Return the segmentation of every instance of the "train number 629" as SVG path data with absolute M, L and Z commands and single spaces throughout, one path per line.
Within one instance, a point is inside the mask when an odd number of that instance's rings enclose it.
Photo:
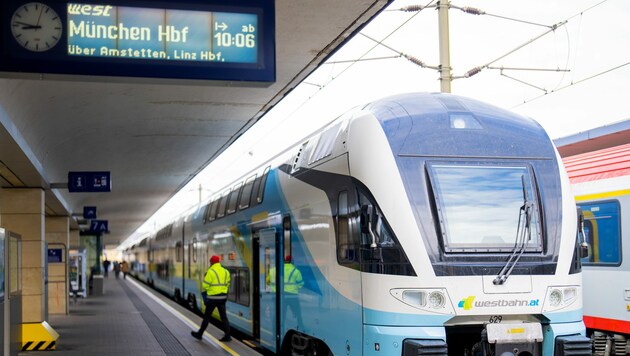
M 501 323 L 502 319 L 502 316 L 500 315 L 494 315 L 489 317 L 489 323 Z

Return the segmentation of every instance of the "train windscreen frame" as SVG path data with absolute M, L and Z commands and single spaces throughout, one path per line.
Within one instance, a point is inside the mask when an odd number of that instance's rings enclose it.
M 470 163 L 458 162 L 428 162 L 427 167 L 439 219 L 439 226 L 445 253 L 455 253 L 512 252 L 517 245 L 519 220 L 524 218 L 521 209 L 526 201 L 532 204 L 531 215 L 531 238 L 525 243 L 525 252 L 541 252 L 543 243 L 538 205 L 538 195 L 534 182 L 532 170 L 528 164 L 479 162 Z

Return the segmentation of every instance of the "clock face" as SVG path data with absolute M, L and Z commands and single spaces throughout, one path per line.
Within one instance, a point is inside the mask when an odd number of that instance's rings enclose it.
M 18 43 L 25 49 L 35 52 L 41 52 L 46 51 L 52 48 L 58 43 L 61 38 L 62 32 L 62 23 L 60 18 L 54 10 L 45 4 L 37 2 L 32 2 L 23 5 L 16 9 L 11 19 L 11 27 L 13 36 Z

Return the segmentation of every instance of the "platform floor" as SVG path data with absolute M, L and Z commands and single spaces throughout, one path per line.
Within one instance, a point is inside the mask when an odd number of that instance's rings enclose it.
M 19 355 L 39 355 L 51 353 L 63 355 L 116 355 L 120 356 L 163 355 L 258 355 L 258 353 L 235 339 L 225 344 L 217 340 L 222 337 L 223 332 L 210 324 L 201 342 L 189 335 L 192 330 L 197 330 L 201 321 L 200 317 L 176 304 L 130 277 L 116 279 L 111 273 L 108 278 L 104 278 L 104 292 L 102 296 L 90 296 L 86 298 L 77 298 L 76 302 L 70 300 L 69 315 L 51 315 L 48 322 L 60 336 L 56 343 L 56 351 L 36 351 L 20 352 Z

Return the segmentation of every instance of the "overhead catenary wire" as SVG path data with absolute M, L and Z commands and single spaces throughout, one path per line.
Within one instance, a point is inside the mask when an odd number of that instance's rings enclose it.
M 432 3 L 437 0 L 431 0 L 426 6 L 418 5 L 413 7 L 417 8 L 414 14 L 404 21 L 388 34 L 381 40 L 377 40 L 367 35 L 362 32 L 360 34 L 376 43 L 370 48 L 362 55 L 357 59 L 351 60 L 351 66 L 356 63 L 362 60 L 369 53 L 373 50 L 380 45 L 385 47 L 400 55 L 398 56 L 404 56 L 404 54 L 396 50 L 387 45 L 384 44 L 385 39 L 386 40 L 399 30 L 405 25 L 418 15 L 421 10 L 427 8 L 432 7 Z M 344 73 L 350 66 L 349 66 L 337 75 L 337 77 Z M 392 11 L 397 11 L 396 9 Z
M 480 66 L 475 67 L 468 71 L 464 75 L 458 76 L 453 76 L 453 79 L 469 78 L 487 68 L 491 65 L 508 56 L 527 46 L 548 34 L 549 33 L 555 31 L 559 27 L 565 25 L 568 21 L 565 20 L 554 25 L 549 29 L 545 31 L 537 36 L 525 42 L 504 54 L 495 59 L 490 61 L 487 63 Z
M 512 107 L 513 108 L 518 107 L 527 103 L 531 102 L 548 95 L 562 90 L 573 86 L 577 84 L 580 84 L 603 75 L 622 68 L 629 64 L 629 62 L 613 67 L 577 81 L 572 81 L 568 84 L 564 86 L 558 86 L 552 90 L 543 90 L 544 94 L 539 95 L 529 99 L 524 100 L 520 103 Z M 603 0 L 598 3 L 591 6 L 584 10 L 578 12 L 572 16 L 568 17 L 566 21 L 569 21 L 579 16 L 580 18 L 580 25 L 583 18 L 583 14 L 609 1 L 607 0 Z M 573 67 L 576 67 L 577 54 L 574 59 L 574 63 Z M 581 30 L 581 26 L 578 26 L 578 29 Z M 532 84 L 525 83 L 524 84 L 530 85 Z M 567 57 L 567 64 L 569 60 Z M 580 34 L 578 32 L 578 37 Z M 579 40 L 577 43 L 579 44 Z
M 505 16 L 488 13 L 480 9 L 472 7 L 460 7 L 449 3 L 449 8 L 457 9 L 469 14 L 478 15 L 483 15 L 490 16 L 512 21 L 533 25 L 545 27 L 551 27 L 548 25 L 542 24 L 524 20 L 509 17 Z M 419 5 L 409 5 L 398 9 L 386 10 L 389 11 L 396 11 L 411 12 L 420 11 L 426 8 L 430 7 L 434 8 L 438 6 L 434 5 L 430 5 L 425 6 Z
M 527 46 L 551 32 L 553 32 L 557 29 L 567 24 L 569 21 L 578 16 L 582 16 L 585 12 L 589 11 L 609 0 L 602 0 L 602 1 L 592 6 L 573 15 L 562 21 L 550 26 L 533 23 L 530 24 L 548 27 L 548 30 L 533 38 L 520 45 L 501 56 L 483 65 L 477 66 L 469 70 L 464 74 L 460 76 L 454 76 L 451 78 L 456 79 L 469 78 L 477 74 L 487 67 L 506 57 Z M 505 17 L 504 18 L 516 21 L 529 23 L 530 22 Z M 469 13 L 483 12 L 480 10 L 476 10 Z
M 568 23 L 572 19 L 583 14 L 608 1 L 609 0 L 604 0 L 594 5 L 571 16 L 565 20 L 552 25 L 548 25 L 539 23 L 495 14 L 488 13 L 480 9 L 472 7 L 461 7 L 450 4 L 450 8 L 454 8 L 473 15 L 485 15 L 541 27 L 546 27 L 547 30 L 535 37 L 525 42 L 504 54 L 482 65 L 474 67 L 466 72 L 462 75 L 450 77 L 453 79 L 460 79 L 469 78 L 479 73 L 484 69 L 500 69 L 498 68 L 491 68 L 491 65 L 518 51 Z M 420 59 L 413 56 L 397 50 L 383 42 L 413 18 L 412 16 L 381 40 L 377 40 L 362 32 L 360 34 L 376 43 L 374 47 L 370 48 L 367 52 L 357 59 L 346 61 L 353 64 L 357 62 L 368 60 L 397 58 L 395 57 L 385 57 L 370 59 L 364 59 L 363 57 L 373 50 L 378 45 L 382 46 L 398 54 L 398 55 L 423 68 L 439 70 L 440 66 L 434 66 L 428 65 Z M 416 12 L 416 14 L 425 9 L 430 8 L 434 8 L 438 5 L 433 5 L 433 1 L 425 5 L 409 5 L 396 9 L 386 10 L 391 11 Z M 546 90 L 507 75 L 502 73 L 503 76 L 537 88 L 546 91 Z M 340 74 L 349 69 L 345 68 Z M 330 64 L 342 63 L 338 61 Z M 560 71 L 569 71 L 567 70 L 557 70 Z M 538 69 L 529 69 L 533 71 Z
M 356 59 L 347 60 L 331 61 L 326 63 L 324 63 L 329 65 L 332 64 L 342 64 L 359 62 L 372 61 L 377 60 L 394 59 L 402 57 L 402 53 L 394 56 L 385 56 L 377 57 L 363 58 L 358 60 Z
M 484 11 L 476 8 L 470 7 L 459 7 L 451 4 L 450 8 L 458 9 L 466 13 L 476 15 L 484 15 L 503 19 L 522 23 L 549 28 L 551 26 L 524 20 L 509 17 L 493 14 L 487 13 Z
M 573 81 L 566 85 L 553 90 L 546 93 L 524 101 L 513 107 L 514 108 L 533 101 L 545 96 L 573 86 L 579 84 L 583 83 L 587 81 L 609 73 L 615 71 L 624 67 L 630 65 L 630 61 L 616 66 L 597 73 L 587 77 L 581 79 L 577 81 Z
M 566 69 L 555 68 L 557 69 L 541 68 L 530 68 L 508 67 L 493 67 L 489 66 L 488 69 L 495 69 L 500 70 L 500 75 L 513 80 L 523 84 L 537 89 L 546 93 L 549 91 L 546 89 L 527 82 L 521 79 L 514 77 L 508 75 L 503 72 L 507 70 L 518 71 L 526 71 L 559 72 L 570 72 Z
M 469 70 L 462 75 L 457 76 L 453 75 L 450 79 L 458 79 L 469 78 L 479 73 L 484 69 L 504 58 L 514 53 L 536 41 L 551 32 L 553 32 L 558 28 L 564 26 L 568 21 L 568 19 L 552 25 L 548 25 L 500 15 L 488 13 L 480 9 L 472 7 L 460 7 L 449 3 L 449 7 L 463 11 L 465 13 L 475 15 L 485 15 L 503 19 L 547 28 L 547 30 L 541 34 L 520 45 L 501 56 L 483 65 L 477 66 Z M 432 66 L 426 65 L 423 61 L 419 59 L 396 50 L 384 44 L 384 40 L 378 41 L 362 33 L 361 34 L 379 44 L 399 54 L 415 64 L 423 68 L 428 68 L 440 70 L 440 66 Z M 429 4 L 425 6 L 419 5 L 412 5 L 390 10 L 391 11 L 418 12 L 430 7 L 438 6 Z M 603 1 L 579 13 L 581 14 L 608 0 Z M 518 81 L 521 81 L 517 79 L 507 76 L 505 76 Z M 578 16 L 574 14 L 571 18 Z M 527 83 L 523 84 L 532 85 Z
M 363 36 L 375 42 L 380 45 L 385 47 L 390 50 L 398 54 L 397 58 L 401 57 L 405 58 L 411 62 L 419 66 L 424 68 L 428 68 L 438 70 L 440 66 L 431 66 L 426 64 L 426 63 L 419 59 L 413 56 L 399 51 L 383 43 L 371 37 L 366 34 L 362 33 L 359 33 Z

